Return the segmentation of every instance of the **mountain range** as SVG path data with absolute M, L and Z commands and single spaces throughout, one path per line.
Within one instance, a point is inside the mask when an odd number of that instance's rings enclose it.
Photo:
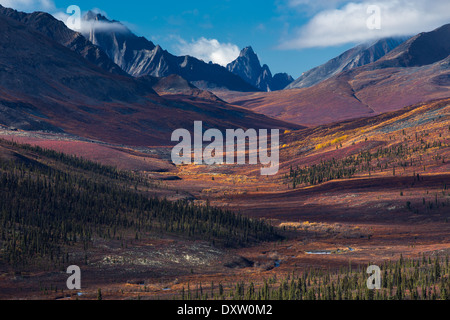
M 81 35 L 68 30 L 66 26 L 50 15 L 42 13 L 22 14 L 10 9 L 0 8 L 0 122 L 3 126 L 26 130 L 41 130 L 65 133 L 106 142 L 131 145 L 170 145 L 170 135 L 175 129 L 182 128 L 190 129 L 195 121 L 203 121 L 205 129 L 209 127 L 224 130 L 231 127 L 254 128 L 299 128 L 301 127 L 267 117 L 242 108 L 231 106 L 214 96 L 176 78 L 158 79 L 148 76 L 135 78 L 117 69 L 117 65 L 97 46 L 91 43 Z M 171 87 L 177 87 L 177 93 L 170 96 L 158 95 L 153 86 L 161 92 L 166 91 Z M 92 55 L 86 54 L 91 51 L 98 53 L 95 60 Z M 75 42 L 79 45 L 71 46 Z
M 0 6 L 0 125 L 27 130 L 45 130 L 67 133 L 114 143 L 154 145 L 167 143 L 174 128 L 191 128 L 193 121 L 205 121 L 205 127 L 224 129 L 231 127 L 297 129 L 306 126 L 315 126 L 343 120 L 366 117 L 400 109 L 406 106 L 450 96 L 450 24 L 410 38 L 391 38 L 357 46 L 325 64 L 307 72 L 295 81 L 287 74 L 272 75 L 267 65 L 262 65 L 252 47 L 244 48 L 237 59 L 226 68 L 191 57 L 177 57 L 142 37 L 137 36 L 119 22 L 110 20 L 99 14 L 89 12 L 83 19 L 92 26 L 82 34 L 68 29 L 64 23 L 43 12 L 27 14 Z
M 300 77 L 287 86 L 286 89 L 301 88 L 311 87 L 336 75 L 342 72 L 372 63 L 378 60 L 394 49 L 409 38 L 399 37 L 397 38 L 385 38 L 378 40 L 373 43 L 364 43 L 355 47 L 332 59 L 324 64 L 306 72 Z
M 400 109 L 406 106 L 437 99 L 450 97 L 450 23 L 430 32 L 421 33 L 403 42 L 385 55 L 371 63 L 345 70 L 324 80 L 320 77 L 314 78 L 314 72 L 310 72 L 311 79 L 320 83 L 310 87 L 298 88 L 269 93 L 231 94 L 218 94 L 221 98 L 227 101 L 269 116 L 307 126 L 315 126 L 338 121 L 371 116 Z M 296 81 L 297 85 L 301 85 L 301 81 Z M 308 77 L 303 77 L 304 83 Z
M 150 75 L 154 77 L 164 77 L 175 74 L 180 76 L 201 88 L 218 90 L 223 89 L 245 92 L 252 91 L 271 91 L 282 90 L 295 79 L 285 73 L 277 73 L 273 77 L 268 65 L 261 66 L 259 59 L 251 47 L 244 48 L 241 52 L 239 57 L 224 68 L 214 63 L 208 63 L 190 56 L 176 56 L 143 37 L 139 37 L 134 34 L 125 26 L 117 21 L 112 21 L 100 14 L 90 11 L 83 17 L 84 21 L 91 24 L 89 31 L 85 31 L 84 35 L 94 44 L 100 47 L 111 59 L 127 73 L 135 77 Z M 109 24 L 110 28 L 97 28 L 96 23 Z M 245 85 L 242 80 L 246 81 Z
M 193 84 L 204 89 L 223 89 L 246 92 L 257 91 L 259 90 L 218 64 L 208 63 L 190 56 L 176 56 L 163 49 L 157 45 L 143 37 L 139 37 L 132 33 L 128 28 L 116 21 L 112 21 L 100 14 L 89 11 L 83 18 L 86 24 L 92 24 L 88 31 L 84 31 L 84 35 L 90 42 L 99 47 L 108 55 L 110 59 L 131 76 L 136 77 L 144 76 L 165 77 L 174 74 L 178 75 L 189 81 Z M 110 28 L 97 28 L 99 22 L 105 25 L 110 25 Z

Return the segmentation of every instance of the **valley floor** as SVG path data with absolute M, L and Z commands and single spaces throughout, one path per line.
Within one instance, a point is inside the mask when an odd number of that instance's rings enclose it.
M 53 299 L 95 299 L 100 288 L 105 299 L 150 299 L 179 297 L 180 291 L 189 285 L 221 283 L 231 290 L 239 281 L 253 282 L 261 285 L 265 279 L 280 278 L 293 273 L 300 274 L 310 269 L 333 270 L 348 266 L 363 267 L 370 263 L 382 265 L 385 261 L 403 258 L 419 259 L 437 255 L 444 257 L 450 253 L 450 125 L 448 101 L 418 107 L 368 120 L 359 120 L 291 133 L 285 132 L 280 175 L 270 178 L 258 176 L 259 167 L 251 166 L 189 166 L 175 167 L 168 162 L 169 148 L 133 148 L 65 137 L 3 130 L 0 137 L 22 143 L 28 143 L 80 156 L 125 170 L 137 171 L 158 184 L 158 188 L 146 192 L 171 199 L 189 199 L 200 205 L 211 205 L 232 210 L 253 218 L 268 220 L 284 236 L 284 240 L 260 243 L 246 248 L 218 248 L 206 242 L 180 240 L 174 237 L 131 239 L 125 245 L 116 241 L 95 240 L 93 248 L 85 259 L 87 264 L 81 267 L 83 288 L 79 294 L 66 290 L 65 283 L 68 276 L 63 268 L 15 273 L 10 267 L 2 266 L 0 276 L 0 298 Z M 308 174 L 317 174 L 310 169 L 322 165 L 331 176 L 337 166 L 334 160 L 347 158 L 355 173 L 351 176 L 312 184 L 302 183 L 301 170 L 309 170 Z M 428 121 L 413 125 L 420 115 Z

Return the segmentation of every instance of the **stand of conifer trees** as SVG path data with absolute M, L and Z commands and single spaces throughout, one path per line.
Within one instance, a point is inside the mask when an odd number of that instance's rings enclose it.
M 390 170 L 396 175 L 396 168 L 403 168 L 404 170 L 415 165 L 422 165 L 422 154 L 428 150 L 448 148 L 448 145 L 441 141 L 427 142 L 421 140 L 419 145 L 410 146 L 407 143 L 384 148 L 378 148 L 375 152 L 365 151 L 353 156 L 349 156 L 342 159 L 321 160 L 318 164 L 302 167 L 297 166 L 296 168 L 291 167 L 289 174 L 286 176 L 292 184 L 294 189 L 300 185 L 317 185 L 328 181 L 340 179 L 349 179 L 358 173 L 365 173 L 382 172 Z M 437 155 L 432 158 L 436 161 L 446 161 L 442 156 Z M 413 155 L 417 153 L 418 154 L 414 160 Z
M 91 247 L 95 237 L 111 240 L 123 240 L 126 236 L 136 239 L 169 235 L 192 240 L 206 240 L 216 245 L 231 246 L 245 246 L 255 242 L 279 239 L 273 227 L 264 221 L 251 219 L 235 213 L 208 206 L 198 206 L 186 201 L 173 202 L 163 199 L 153 198 L 136 191 L 123 181 L 127 179 L 128 173 L 83 160 L 46 150 L 14 144 L 7 144 L 18 152 L 13 160 L 0 159 L 0 236 L 1 260 L 16 267 L 32 265 L 44 261 L 49 261 L 57 265 L 68 264 L 73 246 L 81 246 L 86 252 Z M 41 158 L 37 160 L 26 154 L 30 152 L 38 152 Z M 50 160 L 56 160 L 56 165 Z
M 407 259 L 401 258 L 396 261 L 387 261 L 381 265 L 381 280 L 382 288 L 378 290 L 368 290 L 367 283 L 369 276 L 366 272 L 368 266 L 348 267 L 333 271 L 318 269 L 310 269 L 297 274 L 293 273 L 278 279 L 276 275 L 257 283 L 253 282 L 223 283 L 216 285 L 212 283 L 210 287 L 201 285 L 183 287 L 177 299 L 182 300 L 327 300 L 450 300 L 450 269 L 448 256 L 444 257 L 436 256 L 427 258 L 423 255 L 422 259 Z

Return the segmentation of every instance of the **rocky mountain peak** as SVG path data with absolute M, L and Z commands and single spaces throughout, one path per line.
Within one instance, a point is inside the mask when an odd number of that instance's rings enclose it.
M 88 34 L 84 34 L 91 42 L 103 49 L 108 56 L 129 75 L 136 77 L 144 76 L 163 77 L 176 74 L 193 83 L 204 88 L 225 88 L 229 90 L 244 91 L 257 91 L 257 89 L 223 67 L 213 64 L 209 64 L 192 57 L 186 56 L 175 56 L 170 53 L 146 38 L 137 36 L 124 25 L 119 22 L 110 20 L 100 14 L 90 11 L 83 17 L 87 21 L 99 22 L 99 25 L 93 25 Z
M 107 17 L 102 15 L 102 14 L 94 12 L 90 10 L 83 16 L 83 19 L 86 21 L 96 21 L 111 22 L 118 22 L 116 21 L 112 21 L 107 18 Z
M 240 55 L 240 57 L 245 57 L 254 59 L 255 57 L 259 62 L 259 60 L 256 54 L 251 46 L 248 46 L 241 50 Z
M 379 62 L 377 66 L 382 68 L 389 67 L 416 67 L 433 64 L 444 59 L 450 55 L 450 24 L 447 24 L 430 32 L 421 33 L 404 42 L 382 58 Z
M 257 55 L 250 45 L 242 50 L 238 58 L 229 64 L 228 63 L 227 69 L 231 72 L 239 76 L 247 82 L 252 85 L 261 90 L 266 91 L 270 91 L 281 90 L 277 89 L 282 85 L 276 81 L 281 77 L 277 77 L 274 81 L 274 77 L 273 77 L 269 67 L 265 63 L 262 67 L 259 59 Z M 285 85 L 287 86 L 290 82 Z

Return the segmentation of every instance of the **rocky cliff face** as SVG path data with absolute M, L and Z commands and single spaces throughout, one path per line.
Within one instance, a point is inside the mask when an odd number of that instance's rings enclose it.
M 178 75 L 204 89 L 224 89 L 247 92 L 258 91 L 255 87 L 246 82 L 223 67 L 216 64 L 210 64 L 190 56 L 175 56 L 145 38 L 136 36 L 127 28 L 118 22 L 109 20 L 104 16 L 89 11 L 84 17 L 85 23 L 92 26 L 85 32 L 85 36 L 94 44 L 102 48 L 111 59 L 125 71 L 129 74 L 135 77 L 145 76 L 162 77 L 166 77 L 173 74 Z
M 281 90 L 292 82 L 293 78 L 286 74 L 277 74 L 273 77 L 269 67 L 265 63 L 262 67 L 258 57 L 252 48 L 253 47 L 246 47 L 241 52 L 239 57 L 228 65 L 227 69 L 231 72 L 237 75 L 252 85 L 263 91 L 272 91 Z

